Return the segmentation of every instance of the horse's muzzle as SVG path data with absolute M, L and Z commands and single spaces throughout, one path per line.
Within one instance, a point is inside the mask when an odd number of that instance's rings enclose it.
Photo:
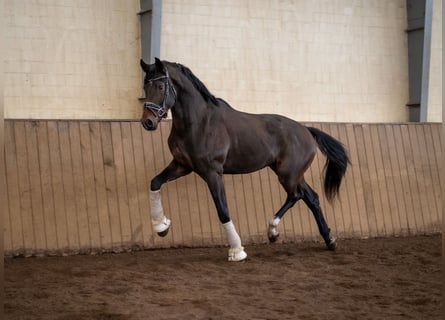
M 151 131 L 156 130 L 158 123 L 157 121 L 154 121 L 150 119 L 146 119 L 142 121 L 141 120 L 142 125 L 146 130 Z

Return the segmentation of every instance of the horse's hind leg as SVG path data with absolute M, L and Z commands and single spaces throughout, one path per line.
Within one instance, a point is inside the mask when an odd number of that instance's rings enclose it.
M 279 236 L 279 233 L 277 228 L 281 219 L 288 210 L 294 206 L 296 202 L 302 198 L 302 193 L 298 187 L 296 192 L 288 192 L 288 195 L 284 204 L 279 210 L 273 217 L 269 224 L 268 233 L 268 237 L 270 242 L 275 242 Z
M 286 212 L 295 205 L 295 203 L 303 197 L 303 193 L 300 187 L 302 181 L 304 182 L 303 174 L 305 170 L 303 169 L 308 166 L 312 160 L 304 161 L 299 161 L 299 163 L 295 163 L 295 161 L 291 161 L 293 157 L 289 157 L 288 161 L 281 161 L 279 166 L 275 165 L 269 166 L 277 175 L 280 183 L 288 194 L 285 202 L 282 207 L 278 210 L 269 223 L 268 232 L 268 237 L 270 242 L 275 242 L 279 236 L 278 227 L 280 221 Z
M 325 220 L 320 206 L 318 194 L 305 182 L 301 185 L 301 189 L 303 193 L 302 198 L 303 200 L 312 212 L 315 218 L 319 231 L 325 242 L 329 250 L 335 250 L 337 245 L 335 239 L 330 236 L 330 229 L 327 224 Z

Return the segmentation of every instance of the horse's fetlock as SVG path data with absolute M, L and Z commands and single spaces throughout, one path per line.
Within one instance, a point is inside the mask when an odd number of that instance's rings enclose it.
M 161 183 L 159 180 L 159 179 L 154 178 L 151 180 L 150 189 L 152 191 L 156 191 L 160 189 L 162 184 Z

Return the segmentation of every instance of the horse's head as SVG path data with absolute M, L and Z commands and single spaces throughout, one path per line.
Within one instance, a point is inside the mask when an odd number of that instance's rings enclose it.
M 144 97 L 143 111 L 141 119 L 141 123 L 146 130 L 155 130 L 161 120 L 167 116 L 168 110 L 176 103 L 176 92 L 171 82 L 167 67 L 157 58 L 155 58 L 155 63 L 150 65 L 145 63 L 141 58 L 140 63 L 145 74 L 144 83 L 145 99 Z

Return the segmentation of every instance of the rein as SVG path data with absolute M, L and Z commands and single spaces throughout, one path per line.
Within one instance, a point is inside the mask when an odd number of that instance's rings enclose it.
M 176 91 L 174 87 L 171 83 L 168 71 L 166 68 L 166 75 L 151 79 L 147 82 L 151 82 L 159 80 L 164 80 L 165 78 L 165 86 L 166 86 L 163 100 L 161 105 L 156 104 L 152 102 L 145 102 L 143 107 L 151 111 L 156 118 L 157 122 L 161 120 L 161 118 L 165 118 L 167 117 L 168 109 L 166 105 L 167 100 L 169 96 L 170 89 L 172 90 L 175 102 L 174 102 L 172 106 L 176 103 L 176 98 L 177 96 Z

